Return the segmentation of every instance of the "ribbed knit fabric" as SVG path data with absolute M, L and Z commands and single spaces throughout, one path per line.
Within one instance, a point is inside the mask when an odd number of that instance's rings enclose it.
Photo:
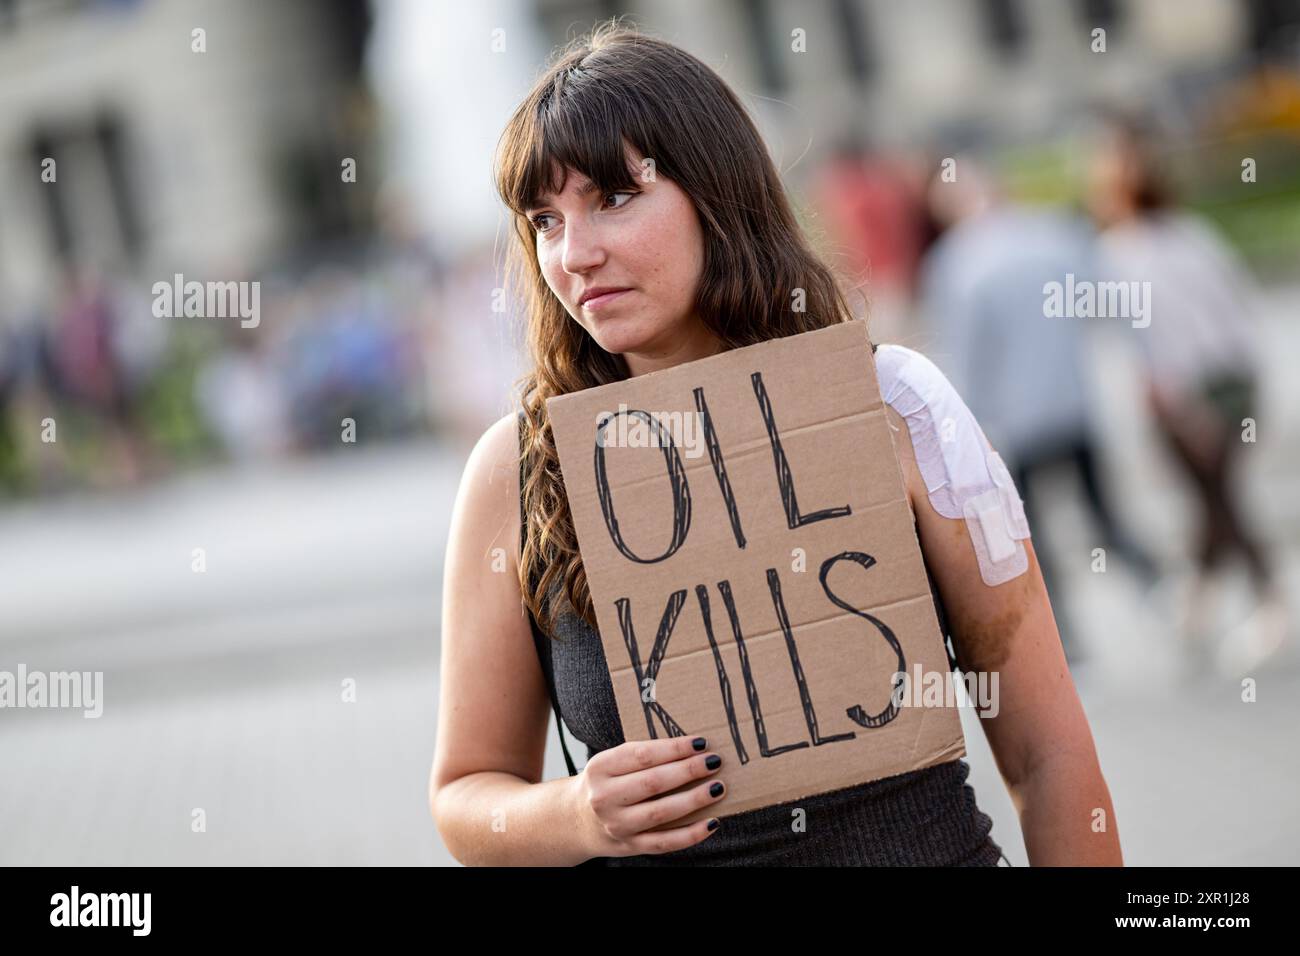
M 719 829 L 701 843 L 674 853 L 602 858 L 606 866 L 903 865 L 996 866 L 1003 852 L 991 838 L 992 820 L 977 807 L 973 789 L 966 782 L 970 767 L 960 759 L 936 766 L 722 818 Z M 561 609 L 553 634 L 541 641 L 542 670 L 552 689 L 566 728 L 587 746 L 588 757 L 625 741 L 599 633 L 573 612 L 556 583 L 550 593 Z M 804 810 L 801 831 L 793 829 L 795 807 Z

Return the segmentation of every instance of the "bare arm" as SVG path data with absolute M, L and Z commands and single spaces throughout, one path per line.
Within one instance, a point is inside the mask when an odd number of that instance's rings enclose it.
M 595 855 L 587 847 L 587 833 L 578 827 L 577 777 L 541 782 L 550 703 L 521 598 L 517 575 L 519 531 L 518 442 L 514 415 L 494 424 L 478 442 L 467 463 L 455 503 L 445 561 L 441 626 L 440 692 L 436 749 L 430 779 L 430 808 L 438 830 L 451 853 L 466 865 L 574 865 Z
M 905 419 L 888 409 L 923 552 L 946 608 L 960 667 L 968 671 L 998 672 L 998 712 L 980 720 L 1020 818 L 1030 865 L 1123 865 L 1113 806 L 1098 761 L 1093 738 L 1065 660 L 1057 627 L 1030 539 L 1024 540 L 1030 563 L 1027 572 L 993 588 L 983 583 L 965 520 L 945 518 L 934 510 L 916 463 Z
M 672 827 L 672 822 L 724 797 L 726 785 L 717 779 L 721 756 L 705 752 L 705 739 L 630 740 L 595 754 L 578 775 L 541 783 L 550 702 L 518 585 L 519 504 L 517 434 L 514 416 L 507 416 L 487 431 L 470 456 L 457 497 L 448 544 L 444 584 L 438 737 L 430 782 L 430 809 L 444 842 L 459 861 L 474 865 L 574 865 L 594 857 L 668 853 L 708 840 L 719 823 L 715 818 Z

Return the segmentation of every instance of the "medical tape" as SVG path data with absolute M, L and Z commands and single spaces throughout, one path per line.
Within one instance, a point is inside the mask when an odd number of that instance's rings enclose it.
M 977 559 L 982 581 L 993 587 L 1028 571 L 1028 555 L 1022 540 L 1031 537 L 1022 502 L 1003 459 L 989 445 L 978 423 L 942 373 L 922 355 L 897 346 L 881 346 L 876 355 L 883 397 L 907 422 L 915 456 L 932 506 L 944 517 L 964 519 Z

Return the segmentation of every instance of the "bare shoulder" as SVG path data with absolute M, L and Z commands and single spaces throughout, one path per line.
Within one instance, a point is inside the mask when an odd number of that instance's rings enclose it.
M 519 412 L 512 412 L 503 416 L 487 428 L 477 441 L 471 453 L 467 467 L 475 466 L 477 477 L 487 480 L 496 480 L 508 473 L 514 473 L 516 485 L 518 480 L 517 472 L 519 461 Z
M 457 496 L 452 534 L 467 533 L 491 550 L 501 546 L 506 552 L 504 556 L 512 569 L 516 566 L 520 524 L 519 511 L 519 461 L 518 413 L 513 412 L 500 418 L 486 429 L 471 451 L 464 468 Z

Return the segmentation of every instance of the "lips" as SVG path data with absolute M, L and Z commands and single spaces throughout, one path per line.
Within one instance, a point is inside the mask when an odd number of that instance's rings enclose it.
M 612 302 L 631 290 L 625 288 L 623 289 L 613 289 L 605 291 L 586 299 L 581 303 L 583 307 L 591 309 L 597 309 L 607 304 Z

